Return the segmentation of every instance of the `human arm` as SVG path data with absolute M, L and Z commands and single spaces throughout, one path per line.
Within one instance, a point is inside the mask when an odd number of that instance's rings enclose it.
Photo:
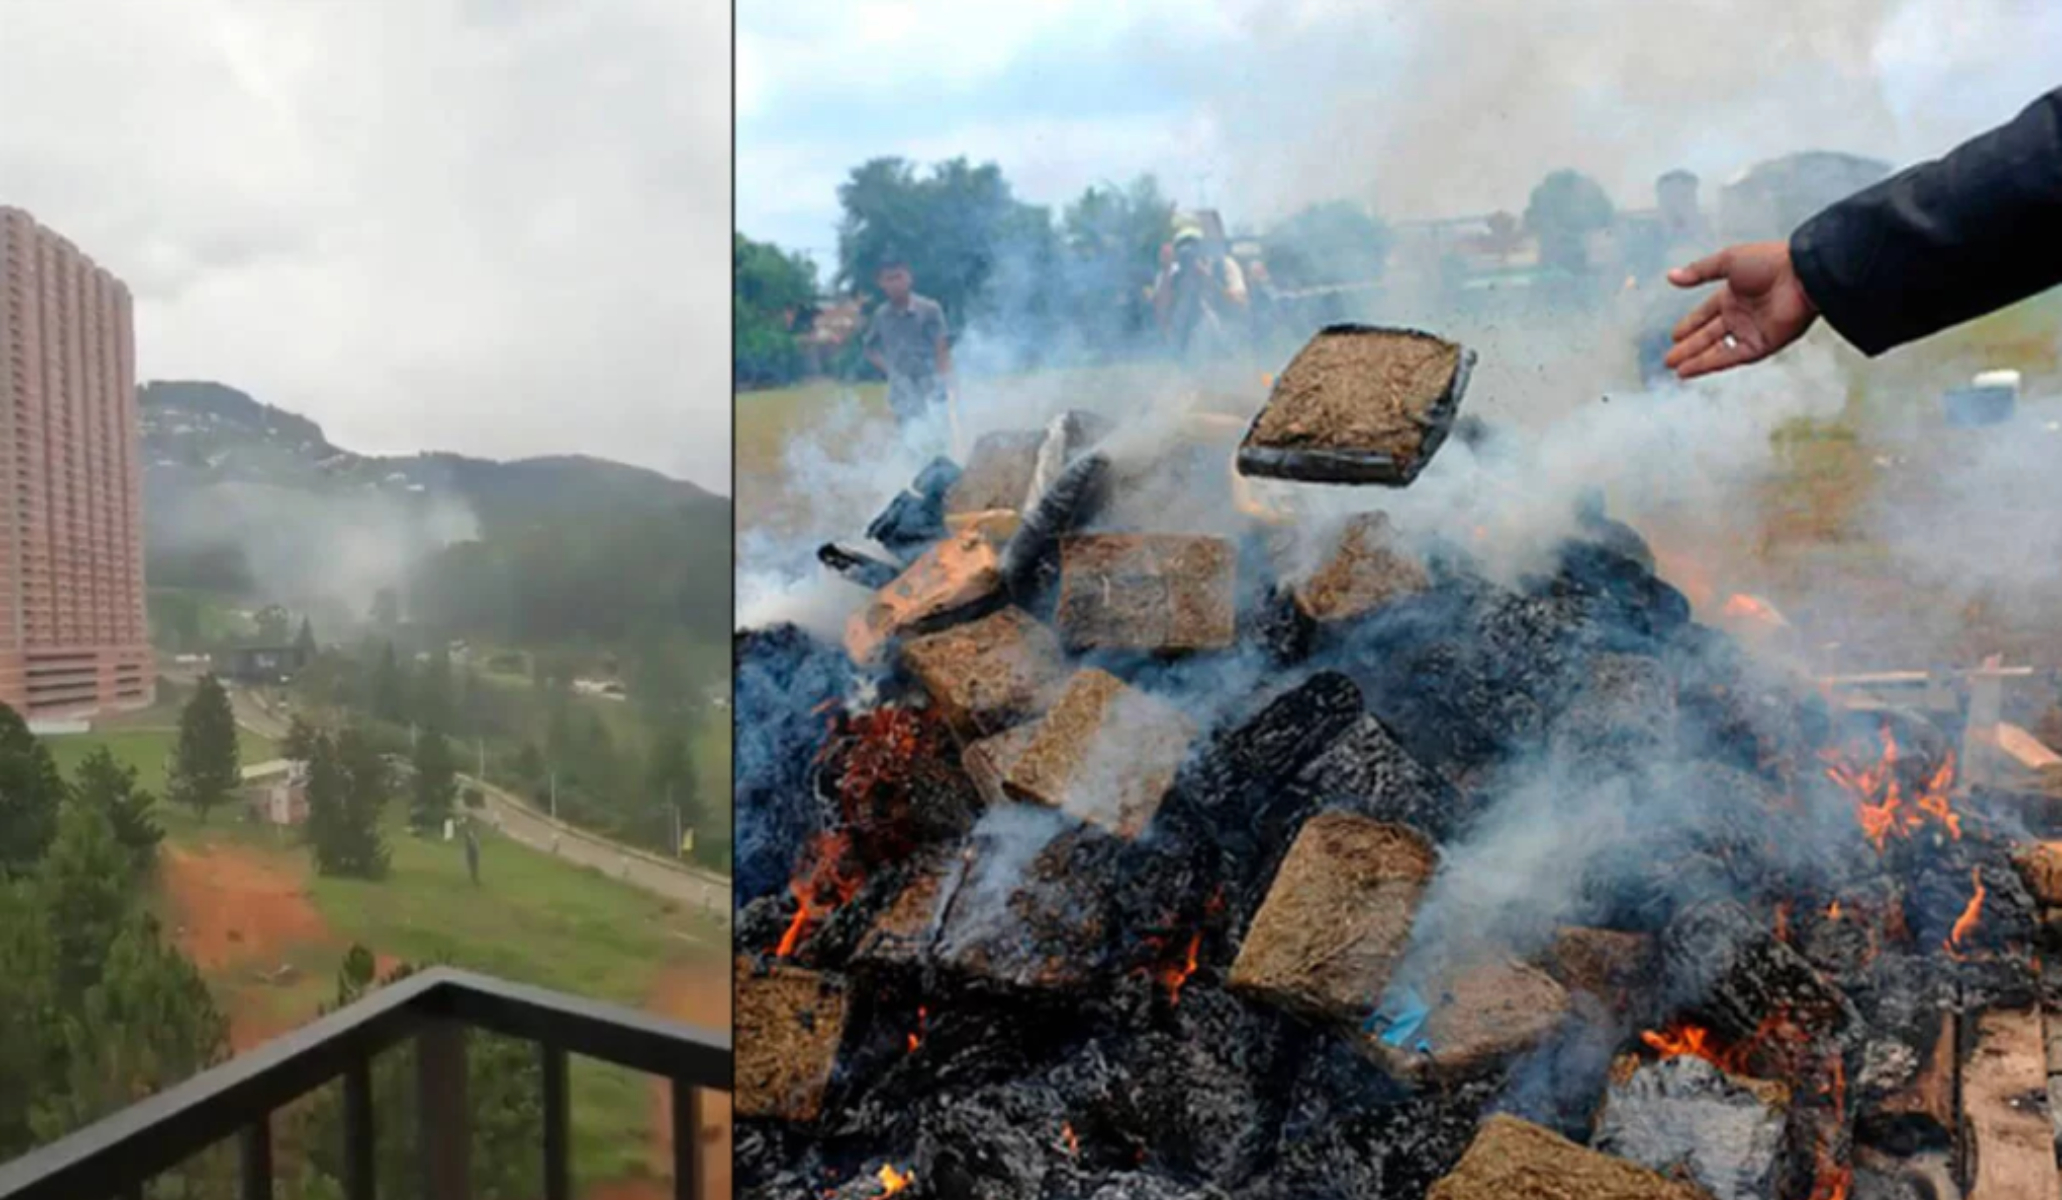
M 1844 338 L 1871 357 L 2062 283 L 2062 88 L 2037 100 L 2010 123 L 1962 145 L 1941 160 L 1917 166 L 1822 211 L 1784 242 L 1737 245 L 1669 274 L 1676 286 L 1720 284 L 1674 331 L 1676 343 L 1665 361 L 1686 378 L 1759 360 L 1797 340 L 1821 312 Z

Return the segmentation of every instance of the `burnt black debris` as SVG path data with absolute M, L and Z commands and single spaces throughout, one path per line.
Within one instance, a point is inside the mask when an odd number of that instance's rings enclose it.
M 859 552 L 850 550 L 833 543 L 826 543 L 817 550 L 818 561 L 828 569 L 858 586 L 873 592 L 887 586 L 901 573 L 901 568 Z
M 1042 430 L 984 440 L 971 482 L 938 465 L 869 533 L 898 556 L 1016 530 L 999 557 L 981 560 L 982 603 L 931 614 L 857 669 L 845 649 L 786 626 L 738 635 L 739 959 L 753 972 L 805 971 L 847 997 L 836 1061 L 809 1113 L 741 1115 L 735 1145 L 743 1196 L 873 1198 L 902 1178 L 912 1200 L 956 1195 L 1031 1200 L 1421 1200 L 1489 1130 L 1501 1132 L 1438 1195 L 1475 1195 L 1513 1166 L 1639 1181 L 1637 1194 L 1770 1197 L 1905 1195 L 1962 1137 L 1950 1095 L 1976 1013 L 2039 998 L 2031 946 L 2052 925 L 2011 858 L 2022 798 L 1949 786 L 1958 730 L 1903 710 L 1845 711 L 1696 622 L 1636 534 L 1589 505 L 1534 578 L 1492 580 L 1455 541 L 1409 544 L 1410 580 L 1367 603 L 1312 605 L 1283 582 L 1296 530 L 1155 527 L 1157 488 L 1187 489 L 1186 514 L 1234 511 L 1207 483 L 1224 465 L 1176 452 L 1147 465 L 1107 458 L 1093 423 L 1065 418 Z M 1063 637 L 1060 548 L 1067 538 L 1212 540 L 1237 557 L 1232 587 L 1211 589 L 1210 638 Z M 1183 732 L 1156 750 L 1145 721 L 1096 707 L 1067 735 L 1051 686 L 1088 679 Z M 1116 748 L 1028 771 L 1027 748 L 1065 735 Z M 868 582 L 890 563 L 833 544 L 833 566 Z M 822 1081 L 816 1058 L 765 1070 Z M 1116 606 L 1128 576 L 1082 604 Z M 1153 782 L 1135 797 L 1131 770 L 1148 757 Z
M 925 548 L 946 534 L 945 503 L 947 495 L 961 477 L 961 468 L 943 457 L 933 460 L 918 474 L 907 489 L 897 494 L 866 529 L 866 536 L 899 556 L 905 565 Z

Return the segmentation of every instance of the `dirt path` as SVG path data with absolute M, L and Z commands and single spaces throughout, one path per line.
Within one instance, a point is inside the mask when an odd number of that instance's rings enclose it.
M 276 991 L 265 979 L 299 980 L 299 968 L 283 969 L 314 947 L 334 945 L 336 938 L 315 908 L 296 874 L 249 850 L 219 845 L 188 847 L 166 845 L 161 860 L 165 893 L 169 901 L 174 940 L 210 980 L 230 1020 L 232 1049 L 240 1053 L 292 1028 L 314 1015 L 283 1012 Z
M 646 1008 L 677 1020 L 718 1029 L 731 1028 L 731 981 L 723 960 L 697 966 L 672 965 L 663 970 L 647 997 Z M 600 1184 L 585 1191 L 585 1200 L 664 1200 L 671 1196 L 672 1152 L 672 1110 L 670 1085 L 656 1078 L 652 1082 L 653 1137 L 650 1178 Z M 731 1106 L 728 1094 L 712 1093 L 708 1096 L 699 1160 L 703 1166 L 705 1194 L 715 1200 L 726 1200 L 732 1194 L 731 1163 Z

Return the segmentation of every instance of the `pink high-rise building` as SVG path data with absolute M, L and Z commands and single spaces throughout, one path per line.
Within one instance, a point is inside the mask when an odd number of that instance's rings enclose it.
M 0 206 L 0 701 L 33 721 L 82 716 L 99 710 L 145 706 L 154 696 L 154 672 L 146 628 L 141 517 L 141 475 L 132 301 L 127 287 L 62 237 L 19 210 Z

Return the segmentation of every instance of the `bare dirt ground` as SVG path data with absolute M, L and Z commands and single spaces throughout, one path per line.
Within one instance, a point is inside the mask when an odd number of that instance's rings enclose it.
M 298 964 L 338 960 L 343 945 L 310 901 L 301 878 L 292 869 L 268 861 L 263 852 L 217 844 L 203 847 L 166 846 L 161 862 L 175 940 L 209 979 L 230 1018 L 232 1049 L 241 1053 L 311 1018 L 319 996 L 326 996 L 330 979 Z M 396 964 L 382 955 L 378 965 L 383 972 Z

